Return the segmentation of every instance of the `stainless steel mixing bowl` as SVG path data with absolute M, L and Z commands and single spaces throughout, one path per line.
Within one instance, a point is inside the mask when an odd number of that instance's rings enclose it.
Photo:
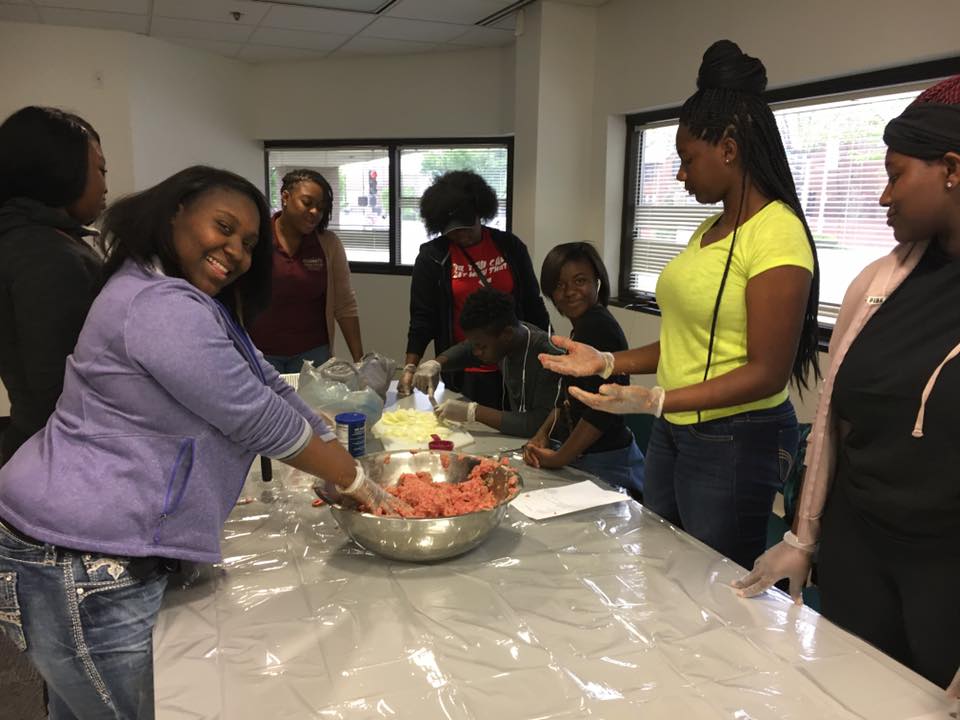
M 387 558 L 411 562 L 433 561 L 460 555 L 479 545 L 501 522 L 510 501 L 522 488 L 522 480 L 516 470 L 504 468 L 495 472 L 490 482 L 498 503 L 494 508 L 447 518 L 423 518 L 413 519 L 377 516 L 359 512 L 351 500 L 345 498 L 339 503 L 331 504 L 331 511 L 338 524 L 353 541 L 364 548 Z M 436 482 L 462 482 L 480 461 L 488 458 L 456 452 L 424 451 L 385 452 L 366 455 L 360 461 L 369 477 L 382 486 L 390 486 L 396 483 L 402 474 L 428 470 Z M 517 475 L 517 493 L 511 495 L 508 475 Z M 323 486 L 319 483 L 313 489 L 323 498 Z M 443 467 L 443 456 L 449 457 L 448 467 Z

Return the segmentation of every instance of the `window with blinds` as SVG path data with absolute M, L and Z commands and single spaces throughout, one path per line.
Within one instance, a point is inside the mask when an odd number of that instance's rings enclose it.
M 420 197 L 438 175 L 454 170 L 469 170 L 481 175 L 497 193 L 499 213 L 488 224 L 509 231 L 510 218 L 513 139 L 508 138 L 407 139 L 348 141 L 266 141 L 265 148 L 269 200 L 275 212 L 280 210 L 282 177 L 289 171 L 304 168 L 320 172 L 332 186 L 334 199 L 329 229 L 338 235 L 355 270 L 380 273 L 409 274 L 421 244 L 429 240 L 419 214 Z
M 773 107 L 804 211 L 817 246 L 821 273 L 820 322 L 832 326 L 847 286 L 865 265 L 890 251 L 894 244 L 892 232 L 886 225 L 886 210 L 877 204 L 885 183 L 883 129 L 887 122 L 900 113 L 921 90 L 901 88 L 843 100 L 794 102 Z M 633 126 L 630 182 L 625 190 L 627 250 L 626 294 L 640 297 L 654 293 L 657 279 L 664 266 L 686 247 L 693 232 L 708 216 L 720 212 L 720 206 L 700 206 L 675 178 L 680 167 L 675 145 L 676 121 Z
M 288 171 L 305 168 L 317 171 L 330 183 L 334 199 L 329 227 L 339 238 L 343 244 L 349 261 L 367 263 L 389 263 L 391 256 L 390 210 L 392 197 L 390 185 L 390 148 L 386 146 L 339 147 L 295 149 L 267 149 L 269 199 L 274 212 L 279 211 L 282 178 Z
M 504 143 L 484 145 L 414 146 L 400 146 L 400 192 L 399 196 L 400 216 L 400 264 L 413 265 L 421 245 L 429 239 L 419 216 L 419 203 L 421 195 L 432 183 L 435 177 L 452 170 L 470 170 L 483 177 L 496 193 L 498 200 L 498 215 L 486 224 L 502 230 L 507 230 L 509 196 L 508 192 L 509 158 L 508 148 Z

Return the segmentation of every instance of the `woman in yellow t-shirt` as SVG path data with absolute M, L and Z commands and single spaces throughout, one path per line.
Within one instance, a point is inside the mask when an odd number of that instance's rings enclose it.
M 818 378 L 818 273 L 814 243 L 807 226 L 774 117 L 761 95 L 767 83 L 764 65 L 729 41 L 718 41 L 705 52 L 697 82 L 698 90 L 682 107 L 676 145 L 681 162 L 677 179 L 703 204 L 722 202 L 724 211 L 701 224 L 686 249 L 663 270 L 655 293 L 663 316 L 659 343 L 610 355 L 562 338 L 553 340 L 570 354 L 540 358 L 546 368 L 569 375 L 657 373 L 657 387 L 604 385 L 596 395 L 571 390 L 582 402 L 602 411 L 656 415 L 646 459 L 644 503 L 649 508 L 748 569 L 765 548 L 767 523 L 775 497 L 795 455 L 798 439 L 797 419 L 786 392 L 790 376 L 803 388 L 811 374 Z

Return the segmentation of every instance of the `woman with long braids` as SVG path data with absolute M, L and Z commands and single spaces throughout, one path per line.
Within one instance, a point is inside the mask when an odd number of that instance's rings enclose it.
M 567 375 L 657 374 L 657 387 L 602 385 L 596 395 L 572 388 L 570 393 L 597 410 L 622 413 L 648 413 L 656 416 L 646 457 L 644 502 L 647 507 L 748 569 L 765 548 L 767 523 L 775 497 L 796 452 L 799 426 L 786 388 L 791 377 L 803 388 L 811 375 L 818 377 L 817 354 L 818 273 L 814 243 L 806 223 L 773 114 L 761 96 L 767 84 L 763 62 L 742 53 L 737 45 L 723 39 L 705 52 L 697 80 L 698 90 L 682 107 L 676 145 L 681 162 L 677 178 L 703 204 L 722 202 L 723 212 L 707 219 L 693 235 L 686 249 L 663 269 L 655 292 L 663 316 L 659 342 L 619 353 L 605 353 L 561 337 L 553 342 L 568 349 L 568 356 L 541 356 L 544 367 Z

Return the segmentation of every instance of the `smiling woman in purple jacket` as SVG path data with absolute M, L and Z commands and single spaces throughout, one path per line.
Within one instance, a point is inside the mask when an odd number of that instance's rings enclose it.
M 306 406 L 253 346 L 243 327 L 269 300 L 272 248 L 269 210 L 260 192 L 248 181 L 222 170 L 193 166 L 143 192 L 121 200 L 108 210 L 103 224 L 106 284 L 92 306 L 74 352 L 67 360 L 63 393 L 46 427 L 27 441 L 0 472 L 0 626 L 29 657 L 49 684 L 50 718 L 153 718 L 152 630 L 166 584 L 165 568 L 175 560 L 219 561 L 221 527 L 236 501 L 253 458 L 260 453 L 335 483 L 341 491 L 375 507 L 391 504 L 385 492 L 368 479 L 325 424 Z

